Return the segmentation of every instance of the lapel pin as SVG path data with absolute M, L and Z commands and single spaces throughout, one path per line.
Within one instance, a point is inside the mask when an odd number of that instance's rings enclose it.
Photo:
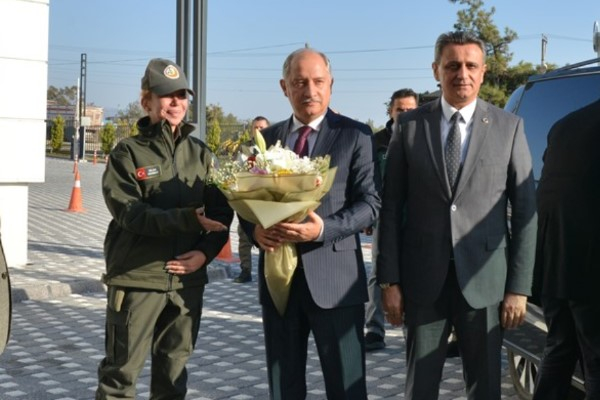
M 482 118 L 482 122 L 486 124 L 490 123 L 489 122 L 488 118 L 487 117 L 483 117 L 485 118 Z

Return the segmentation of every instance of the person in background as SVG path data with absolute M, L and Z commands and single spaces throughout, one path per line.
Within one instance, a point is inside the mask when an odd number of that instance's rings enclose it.
M 184 121 L 188 106 L 188 95 L 193 93 L 181 68 L 169 60 L 151 59 L 141 82 L 141 104 L 147 115 L 137 122 L 139 135 L 121 140 L 111 152 L 102 180 L 103 197 L 112 216 L 105 239 L 106 272 L 102 280 L 107 286 L 105 356 L 98 368 L 99 381 L 95 399 L 134 399 L 136 395 L 136 382 L 147 356 L 151 353 L 150 399 L 184 399 L 187 391 L 186 363 L 195 345 L 201 318 L 204 287 L 208 280 L 206 266 L 219 252 L 228 239 L 228 229 L 233 217 L 233 212 L 218 189 L 205 183 L 212 164 L 212 154 L 205 144 L 192 135 L 196 127 Z
M 366 307 L 366 324 L 365 347 L 367 352 L 385 348 L 385 322 L 381 302 L 381 291 L 376 282 L 376 275 L 377 241 L 378 237 L 377 230 L 377 226 L 367 229 L 365 233 L 368 235 L 372 234 L 372 269 L 368 279 L 368 284 L 369 300 Z M 395 91 L 392 95 L 389 102 L 387 111 L 390 118 L 386 124 L 385 128 L 375 133 L 374 137 L 378 163 L 380 172 L 383 180 L 383 172 L 385 169 L 385 161 L 388 145 L 391 138 L 393 125 L 397 116 L 403 113 L 417 108 L 418 104 L 418 94 L 411 89 L 407 88 Z
M 405 389 L 405 399 L 433 400 L 438 398 L 449 335 L 454 327 L 463 365 L 468 400 L 499 400 L 501 395 L 501 354 L 503 330 L 518 327 L 525 318 L 527 298 L 531 293 L 537 226 L 535 191 L 531 158 L 524 131 L 523 120 L 478 98 L 485 71 L 485 45 L 473 32 L 457 31 L 440 35 L 436 42 L 432 74 L 441 83 L 442 97 L 399 117 L 388 150 L 383 189 L 383 201 L 379 223 L 379 253 L 377 261 L 377 278 L 382 290 L 382 301 L 387 320 L 395 327 L 405 322 L 407 330 L 406 342 L 407 374 Z M 510 232 L 507 208 L 510 201 L 511 207 Z
M 234 280 L 235 283 L 244 283 L 252 281 L 252 250 L 253 244 L 244 231 L 241 224 L 238 224 L 238 228 L 237 230 L 239 239 L 238 250 L 240 261 L 241 272 Z M 243 144 L 239 147 L 246 146 L 250 146 L 254 145 L 254 137 L 256 129 L 257 130 L 261 131 L 270 125 L 268 119 L 262 116 L 257 116 L 252 121 L 250 133 L 251 137 L 250 143 Z
M 279 223 L 267 229 L 249 224 L 245 228 L 260 247 L 259 266 L 259 297 L 261 302 L 270 396 L 274 400 L 305 399 L 307 394 L 306 379 L 306 366 L 309 336 L 312 331 L 323 373 L 327 399 L 366 400 L 366 364 L 364 346 L 365 303 L 368 299 L 365 268 L 358 234 L 373 224 L 377 217 L 380 201 L 375 185 L 375 166 L 372 131 L 368 126 L 329 110 L 333 80 L 329 60 L 323 53 L 307 48 L 293 51 L 285 60 L 280 85 L 285 96 L 289 99 L 293 112 L 290 118 L 273 125 L 262 132 L 267 146 L 275 144 L 277 140 L 303 155 L 311 157 L 330 155 L 330 166 L 338 168 L 331 188 L 315 211 L 309 212 L 306 220 L 299 223 Z M 267 288 L 264 273 L 264 253 L 279 247 L 283 243 L 295 243 L 299 262 L 293 276 L 285 314 L 280 315 Z
M 544 354 L 538 373 L 533 400 L 561 400 L 569 398 L 572 377 L 578 358 L 582 360 L 586 400 L 600 399 L 600 291 L 598 287 L 600 278 L 600 99 L 567 115 L 553 126 L 548 135 L 548 145 L 544 155 L 544 163 L 538 187 L 538 240 L 535 273 L 536 288 L 541 285 L 540 293 L 545 318 L 548 329 Z

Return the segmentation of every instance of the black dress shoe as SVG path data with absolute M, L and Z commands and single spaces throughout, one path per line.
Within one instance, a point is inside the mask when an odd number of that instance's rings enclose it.
M 372 332 L 368 332 L 365 336 L 365 350 L 368 352 L 385 348 L 386 344 L 385 346 L 384 338 L 380 335 L 376 333 Z
M 252 280 L 252 278 L 251 271 L 244 269 L 242 269 L 238 277 L 237 277 L 232 281 L 235 283 L 244 283 L 251 282 Z

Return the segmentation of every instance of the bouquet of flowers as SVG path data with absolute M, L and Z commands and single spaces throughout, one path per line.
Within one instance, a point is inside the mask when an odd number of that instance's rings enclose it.
M 308 212 L 317 208 L 320 200 L 331 188 L 336 169 L 329 168 L 330 156 L 311 158 L 300 157 L 292 151 L 283 147 L 279 141 L 268 149 L 260 132 L 255 131 L 255 142 L 250 155 L 241 153 L 233 160 L 222 163 L 214 168 L 209 181 L 217 186 L 227 198 L 231 207 L 244 219 L 255 224 L 259 224 L 264 228 L 268 228 L 282 221 L 299 222 L 305 218 Z M 265 276 L 268 289 L 280 314 L 284 314 L 288 299 L 291 280 L 297 264 L 297 257 L 295 245 L 289 242 L 272 252 L 265 252 Z

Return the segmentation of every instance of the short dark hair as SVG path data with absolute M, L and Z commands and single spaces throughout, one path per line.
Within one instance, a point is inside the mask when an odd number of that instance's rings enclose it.
M 259 121 L 264 121 L 268 124 L 266 125 L 270 125 L 270 123 L 268 119 L 265 117 L 260 115 L 253 118 L 252 123 Z
M 473 44 L 479 46 L 485 58 L 486 51 L 485 47 L 485 43 L 477 35 L 477 34 L 471 31 L 455 31 L 441 34 L 436 40 L 434 58 L 434 63 L 439 64 L 441 59 L 441 55 L 445 47 L 450 44 L 460 44 L 458 45 Z
M 411 89 L 409 88 L 404 88 L 396 91 L 392 94 L 388 106 L 391 107 L 395 100 L 399 98 L 413 97 L 418 105 L 419 99 L 418 94 Z

